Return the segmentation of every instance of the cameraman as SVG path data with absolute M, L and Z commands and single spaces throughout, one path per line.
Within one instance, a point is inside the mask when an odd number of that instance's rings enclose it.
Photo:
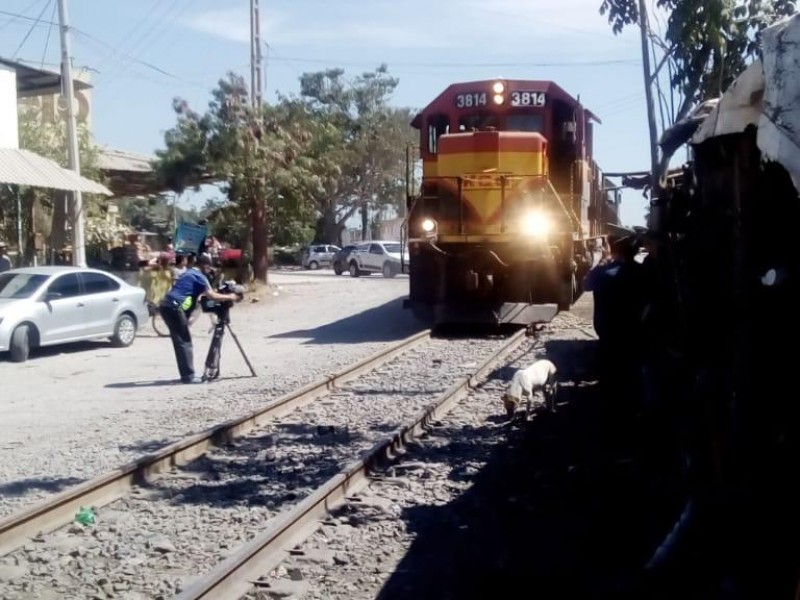
M 189 269 L 177 280 L 161 302 L 160 311 L 163 319 L 169 328 L 182 382 L 191 384 L 204 382 L 200 377 L 195 376 L 193 366 L 193 350 L 188 321 L 188 314 L 195 309 L 200 297 L 204 296 L 216 301 L 235 301 L 239 298 L 234 294 L 220 294 L 213 290 L 207 276 L 211 268 L 211 258 L 201 253 L 193 267 Z

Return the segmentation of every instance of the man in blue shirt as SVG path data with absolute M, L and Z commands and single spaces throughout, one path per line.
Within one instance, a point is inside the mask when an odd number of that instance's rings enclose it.
M 635 261 L 638 245 L 633 237 L 609 236 L 609 243 L 604 244 L 603 256 L 598 264 L 588 272 L 583 281 L 583 290 L 593 292 L 594 310 L 594 327 L 599 339 L 599 355 L 600 379 L 607 392 L 620 396 L 620 400 L 635 404 L 639 400 L 641 379 L 641 361 L 643 325 L 642 321 L 647 289 L 643 266 Z
M 216 301 L 235 301 L 239 298 L 234 294 L 220 294 L 212 289 L 207 276 L 211 266 L 211 259 L 206 255 L 200 255 L 193 268 L 189 269 L 178 278 L 163 299 L 159 307 L 162 317 L 169 329 L 182 382 L 191 384 L 204 382 L 200 377 L 195 376 L 193 365 L 193 347 L 188 322 L 188 313 L 194 310 L 201 295 Z

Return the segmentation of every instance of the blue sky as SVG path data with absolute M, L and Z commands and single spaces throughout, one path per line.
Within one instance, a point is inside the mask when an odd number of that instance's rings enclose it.
M 391 102 L 399 106 L 423 107 L 452 82 L 498 77 L 554 80 L 598 115 L 604 123 L 596 129 L 595 158 L 606 172 L 648 169 L 647 126 L 637 30 L 616 37 L 598 10 L 601 0 L 369 0 L 262 0 L 262 38 L 269 48 L 265 48 L 266 100 L 274 100 L 276 92 L 296 93 L 301 73 L 342 66 L 351 77 L 385 63 L 400 83 Z M 162 144 L 164 131 L 175 122 L 170 101 L 178 95 L 203 110 L 217 81 L 230 69 L 249 78 L 249 0 L 69 0 L 75 66 L 92 70 L 92 129 L 97 143 L 150 155 Z M 0 55 L 57 70 L 59 59 L 58 31 L 46 22 L 57 21 L 56 0 L 2 0 L 0 10 L 27 15 L 28 19 L 16 19 L 0 13 Z M 628 224 L 643 224 L 645 201 L 638 192 L 626 192 L 623 203 L 623 221 Z M 41 23 L 31 21 L 41 15 Z

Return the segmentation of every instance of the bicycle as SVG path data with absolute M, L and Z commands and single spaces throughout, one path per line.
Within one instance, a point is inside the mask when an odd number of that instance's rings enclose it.
M 147 303 L 151 321 L 151 325 L 153 329 L 159 337 L 169 337 L 170 335 L 169 330 L 161 315 L 157 304 L 149 301 Z
M 151 321 L 151 325 L 153 329 L 159 337 L 170 337 L 169 329 L 162 317 L 159 310 L 158 305 L 148 300 L 148 310 Z M 202 311 L 194 310 L 189 318 L 188 323 L 190 328 L 198 319 Z M 211 325 L 207 333 L 211 333 L 216 325 L 216 315 L 209 314 Z

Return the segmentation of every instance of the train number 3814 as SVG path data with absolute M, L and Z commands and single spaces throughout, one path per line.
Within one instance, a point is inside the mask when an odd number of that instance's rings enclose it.
M 511 106 L 525 106 L 544 107 L 546 103 L 546 94 L 542 92 L 515 91 L 510 94 Z

